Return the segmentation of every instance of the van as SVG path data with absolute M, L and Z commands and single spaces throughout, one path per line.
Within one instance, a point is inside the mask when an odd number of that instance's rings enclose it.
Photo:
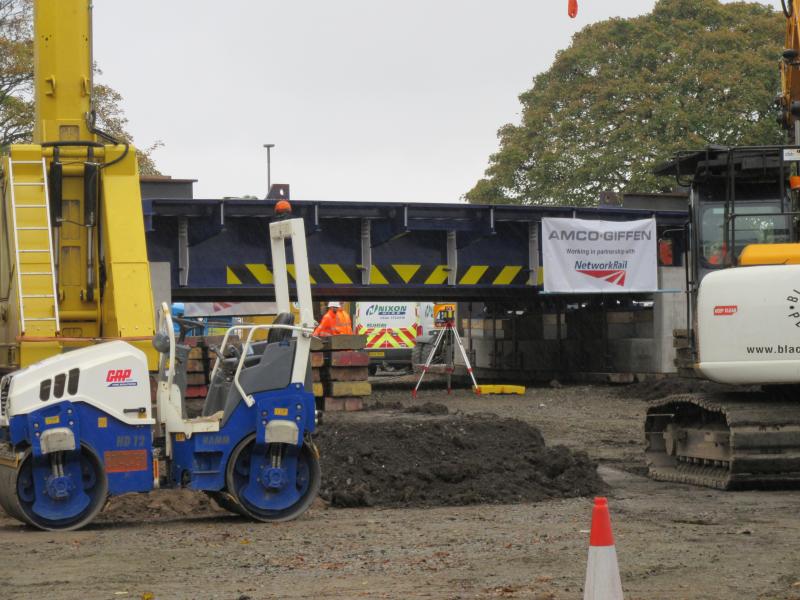
M 370 374 L 375 374 L 379 367 L 386 369 L 412 369 L 412 354 L 419 338 L 423 340 L 428 338 L 433 329 L 433 304 L 416 302 L 393 302 L 357 302 L 353 317 L 354 333 L 367 336 L 366 348 L 370 358 Z

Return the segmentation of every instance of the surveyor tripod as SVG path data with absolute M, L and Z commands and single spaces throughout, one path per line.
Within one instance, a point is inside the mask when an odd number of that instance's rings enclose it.
M 439 346 L 443 344 L 443 348 L 445 357 L 445 365 L 447 377 L 447 393 L 450 395 L 452 374 L 454 370 L 454 348 L 458 348 L 459 351 L 464 360 L 467 371 L 472 381 L 473 388 L 477 393 L 480 389 L 475 379 L 471 365 L 461 339 L 455 327 L 455 320 L 451 319 L 440 329 L 424 365 L 421 373 L 415 387 L 412 392 L 412 397 L 416 398 L 418 390 L 424 377 L 430 368 L 432 362 Z

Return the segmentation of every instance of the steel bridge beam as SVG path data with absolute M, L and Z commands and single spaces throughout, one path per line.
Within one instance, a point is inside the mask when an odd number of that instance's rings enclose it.
M 314 296 L 320 299 L 433 299 L 452 300 L 531 299 L 539 290 L 541 281 L 539 225 L 543 217 L 572 217 L 623 221 L 656 217 L 660 235 L 671 237 L 679 255 L 683 237 L 675 233 L 688 220 L 685 212 L 603 208 L 548 207 L 452 204 L 414 204 L 294 201 L 294 213 L 305 218 Z M 272 297 L 272 275 L 267 225 L 273 216 L 274 201 L 250 200 L 148 199 L 144 205 L 150 262 L 169 262 L 174 300 L 250 299 Z

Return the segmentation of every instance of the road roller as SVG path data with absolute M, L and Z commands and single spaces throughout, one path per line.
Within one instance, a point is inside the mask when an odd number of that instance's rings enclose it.
M 297 518 L 311 505 L 320 487 L 319 456 L 311 437 L 316 425 L 315 401 L 311 391 L 309 350 L 314 325 L 303 220 L 289 218 L 269 224 L 278 314 L 272 325 L 238 326 L 227 331 L 219 348 L 201 415 L 189 419 L 185 404 L 186 371 L 189 349 L 177 335 L 169 307 L 162 303 L 153 344 L 160 357 L 153 404 L 147 355 L 133 344 L 117 340 L 62 353 L 6 375 L 0 381 L 0 506 L 13 518 L 42 530 L 73 530 L 91 523 L 111 497 L 131 493 L 145 493 L 157 488 L 188 488 L 208 493 L 222 508 L 257 521 L 272 522 Z M 290 310 L 286 257 L 287 244 L 291 244 L 299 309 L 299 324 Z

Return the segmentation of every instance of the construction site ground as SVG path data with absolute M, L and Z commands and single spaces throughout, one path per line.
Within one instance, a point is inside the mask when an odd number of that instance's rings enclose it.
M 160 491 L 149 495 L 114 498 L 99 519 L 83 531 L 42 534 L 0 515 L 0 571 L 3 599 L 250 599 L 325 598 L 470 599 L 509 598 L 562 599 L 581 597 L 586 564 L 591 497 L 552 498 L 534 502 L 480 503 L 463 506 L 335 507 L 320 499 L 299 521 L 259 525 L 221 511 L 201 494 L 187 491 Z M 324 425 L 330 431 L 356 422 L 379 425 L 411 419 L 434 419 L 430 414 L 403 413 L 399 406 L 433 402 L 447 406 L 451 415 L 486 413 L 521 420 L 541 430 L 548 447 L 563 445 L 598 462 L 610 504 L 623 584 L 628 599 L 800 599 L 800 510 L 800 490 L 727 492 L 649 481 L 644 475 L 641 426 L 647 400 L 670 389 L 662 383 L 627 386 L 547 386 L 529 389 L 525 396 L 477 397 L 465 389 L 446 396 L 439 381 L 423 387 L 418 401 L 410 400 L 411 378 L 377 377 L 371 402 L 394 408 L 330 415 Z M 524 450 L 512 441 L 488 446 L 485 461 L 502 473 L 504 465 Z

